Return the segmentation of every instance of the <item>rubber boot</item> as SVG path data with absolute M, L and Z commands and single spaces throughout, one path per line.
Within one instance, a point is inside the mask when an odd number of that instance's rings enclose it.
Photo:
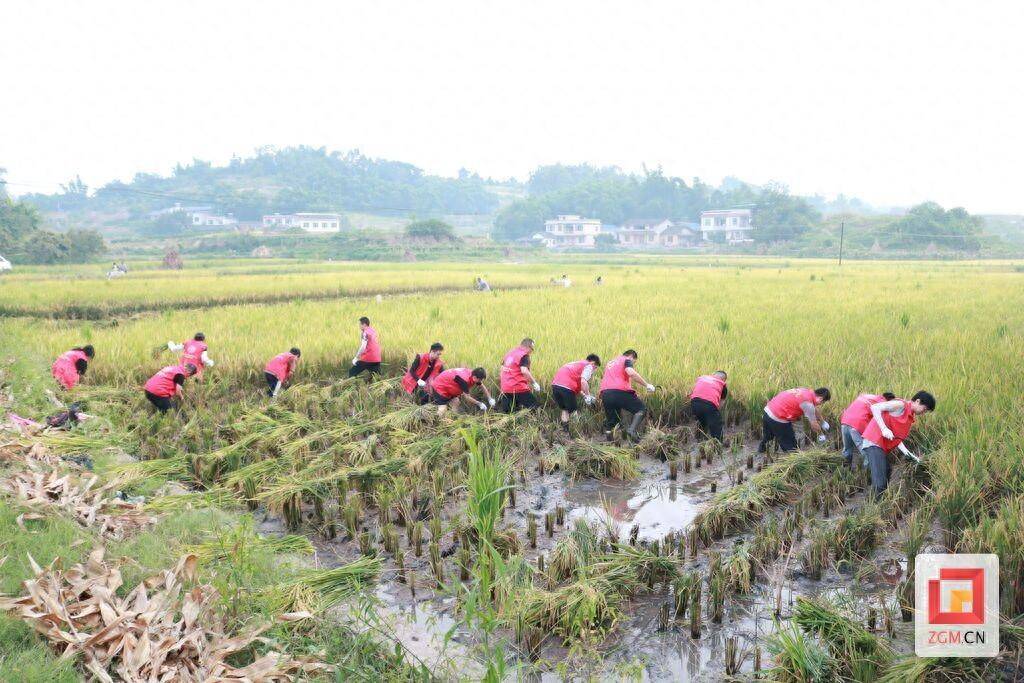
M 633 415 L 632 420 L 627 430 L 628 437 L 635 442 L 639 441 L 638 428 L 645 416 L 643 412 L 639 412 Z

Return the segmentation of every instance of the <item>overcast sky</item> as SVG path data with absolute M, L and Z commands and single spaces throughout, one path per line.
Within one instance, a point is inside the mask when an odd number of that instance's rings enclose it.
M 0 160 L 15 193 L 47 189 L 77 173 L 92 187 L 142 171 L 164 173 L 196 156 L 220 163 L 264 145 L 309 144 L 411 162 L 431 172 L 450 175 L 463 166 L 488 176 L 525 178 L 537 164 L 584 161 L 632 170 L 660 165 L 670 174 L 716 182 L 728 174 L 754 182 L 781 181 L 795 192 L 856 195 L 872 203 L 905 205 L 927 199 L 980 212 L 1024 212 L 1020 167 L 1024 143 L 1024 2 L 916 1 L 848 2 L 597 2 L 423 2 L 226 2 L 105 2 L 10 0 L 0 18 Z

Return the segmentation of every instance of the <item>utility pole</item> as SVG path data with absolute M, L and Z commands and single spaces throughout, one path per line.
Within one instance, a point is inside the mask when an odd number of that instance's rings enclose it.
M 840 244 L 838 265 L 841 266 L 842 264 L 843 249 L 844 241 L 845 223 L 844 220 L 841 224 Z

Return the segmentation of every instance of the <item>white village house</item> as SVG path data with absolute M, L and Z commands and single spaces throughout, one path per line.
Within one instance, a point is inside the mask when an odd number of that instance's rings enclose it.
M 753 224 L 753 212 L 750 208 L 709 210 L 701 213 L 700 231 L 704 240 L 709 241 L 722 241 L 732 244 L 753 242 L 752 231 L 756 228 Z
M 589 219 L 576 215 L 558 215 L 555 219 L 545 220 L 545 231 L 542 239 L 544 244 L 549 248 L 593 248 L 596 244 L 596 238 L 601 232 L 601 221 L 597 219 Z
M 188 216 L 193 227 L 215 227 L 232 226 L 237 225 L 238 221 L 230 214 L 224 215 L 216 214 L 206 210 L 202 211 L 194 211 L 188 212 Z
M 616 234 L 619 245 L 628 248 L 674 248 L 694 245 L 698 240 L 697 226 L 693 224 L 665 219 L 631 219 L 624 222 Z
M 263 215 L 262 220 L 263 228 L 299 228 L 311 233 L 331 233 L 340 231 L 342 218 L 340 214 L 332 213 L 297 213 L 293 214 L 283 214 Z

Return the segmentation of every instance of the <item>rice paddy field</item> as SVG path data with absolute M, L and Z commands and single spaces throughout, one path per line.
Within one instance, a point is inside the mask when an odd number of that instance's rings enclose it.
M 107 557 L 126 556 L 124 573 L 141 577 L 189 554 L 239 625 L 267 620 L 276 651 L 315 658 L 333 668 L 295 674 L 341 680 L 751 680 L 798 681 L 1017 680 L 1024 595 L 1024 419 L 1024 268 L 1013 262 L 846 263 L 689 257 L 519 264 L 371 264 L 280 261 L 213 261 L 172 273 L 144 266 L 113 282 L 93 270 L 37 268 L 0 277 L 0 378 L 4 411 L 37 420 L 57 410 L 52 400 L 83 402 L 94 418 L 67 432 L 0 438 L 25 450 L 38 443 L 64 467 L 91 470 L 155 520 L 151 526 L 107 544 Z M 934 393 L 939 407 L 919 420 L 908 444 L 922 462 L 897 461 L 888 491 L 869 497 L 865 469 L 844 469 L 835 428 L 828 442 L 791 453 L 756 453 L 762 407 L 778 390 L 827 385 L 834 399 L 822 408 L 831 424 L 860 392 Z M 1001 656 L 990 660 L 919 659 L 913 655 L 913 556 L 925 551 L 994 552 L 1000 556 Z M 501 356 L 525 336 L 537 340 L 532 365 L 545 397 L 538 411 L 509 415 L 415 406 L 397 383 L 412 355 L 441 340 L 447 366 L 484 366 L 493 394 Z M 600 408 L 584 408 L 565 435 L 548 391 L 559 366 L 593 352 L 608 360 L 628 347 L 638 350 L 637 369 L 656 386 L 640 441 L 602 439 Z M 25 500 L 9 485 L 0 525 L 0 592 L 15 596 L 37 563 L 78 561 L 101 536 L 54 513 L 16 517 Z M 141 394 L 142 382 L 176 357 L 158 347 L 203 331 L 217 365 L 186 387 L 180 410 L 158 417 Z M 14 654 L 0 657 L 0 674 L 32 665 L 48 680 L 84 676 L 83 658 L 59 662 L 44 641 L 7 615 L 0 636 Z M 686 409 L 694 378 L 720 368 L 730 373 L 724 445 L 705 441 Z M 370 317 L 384 348 L 384 377 L 346 379 L 363 315 Z M 54 356 L 87 342 L 97 349 L 83 385 L 59 395 L 48 370 Z M 262 366 L 291 345 L 303 349 L 296 379 L 275 400 L 266 397 Z M 255 644 L 237 657 L 255 660 L 270 646 Z M 471 291 L 477 275 L 487 278 L 494 292 Z M 574 280 L 570 289 L 549 284 L 565 272 Z M 2 476 L 18 475 L 17 459 L 7 459 Z

